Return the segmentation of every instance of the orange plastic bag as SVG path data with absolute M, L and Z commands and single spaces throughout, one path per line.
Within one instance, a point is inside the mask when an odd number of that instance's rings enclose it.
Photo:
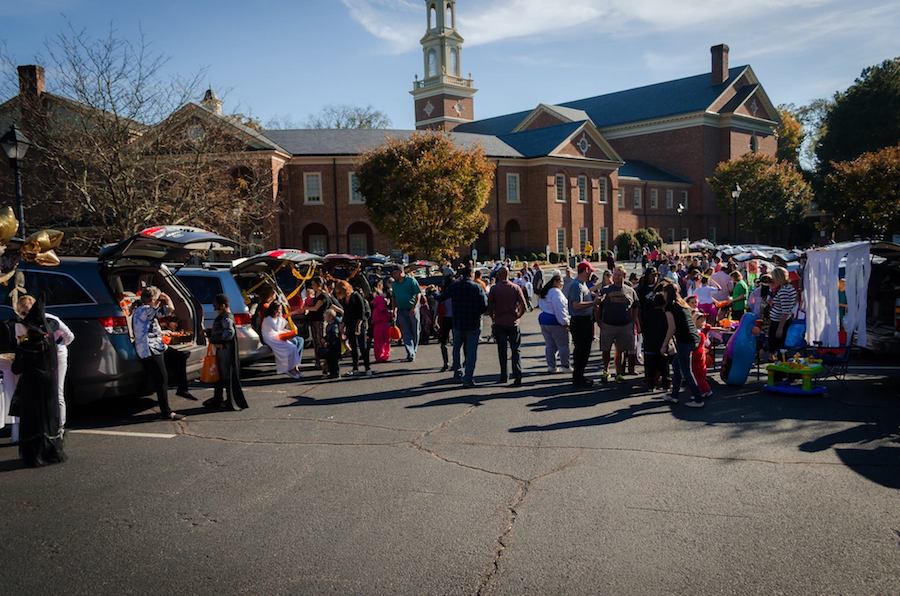
M 218 382 L 220 378 L 220 375 L 213 346 L 209 343 L 207 353 L 203 361 L 200 373 L 200 381 L 207 384 L 214 384 Z

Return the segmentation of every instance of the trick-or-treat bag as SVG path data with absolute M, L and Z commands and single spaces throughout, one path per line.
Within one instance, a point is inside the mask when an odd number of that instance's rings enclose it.
M 203 361 L 200 374 L 200 381 L 207 384 L 214 384 L 219 381 L 220 375 L 213 346 L 209 343 L 207 353 Z

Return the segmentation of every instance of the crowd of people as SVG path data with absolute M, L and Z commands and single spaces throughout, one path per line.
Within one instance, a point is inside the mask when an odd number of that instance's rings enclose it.
M 415 363 L 421 344 L 436 339 L 442 358 L 442 369 L 468 388 L 474 386 L 480 344 L 495 342 L 500 383 L 523 384 L 520 319 L 536 305 L 548 373 L 570 373 L 573 385 L 589 388 L 597 382 L 624 382 L 642 364 L 646 388 L 677 404 L 683 383 L 691 394 L 685 405 L 700 408 L 713 393 L 707 378 L 708 348 L 723 319 L 738 320 L 748 311 L 763 322 L 769 353 L 778 353 L 799 304 L 798 288 L 785 269 L 751 261 L 741 265 L 706 252 L 689 257 L 644 248 L 641 270 L 630 273 L 610 253 L 602 271 L 587 261 L 560 270 L 544 271 L 538 263 L 517 268 L 508 260 L 485 269 L 470 262 L 454 268 L 447 262 L 441 269 L 442 283 L 426 287 L 398 266 L 387 276 L 364 284 L 317 276 L 292 301 L 279 300 L 274 292 L 252 309 L 262 342 L 272 350 L 276 372 L 300 381 L 304 347 L 311 342 L 315 370 L 325 379 L 374 375 L 373 365 L 390 361 L 393 343 L 403 348 L 403 360 Z M 64 460 L 66 346 L 75 338 L 62 321 L 44 312 L 43 304 L 27 295 L 17 299 L 17 344 L 14 371 L 20 375 L 18 393 L 30 397 L 16 400 L 21 422 L 20 450 L 28 466 Z M 133 340 L 165 419 L 180 420 L 185 417 L 171 410 L 168 398 L 170 376 L 178 395 L 191 400 L 184 354 L 169 347 L 161 320 L 173 309 L 171 300 L 156 287 L 144 287 L 131 312 Z M 235 319 L 226 294 L 215 296 L 216 319 L 208 333 L 218 372 L 212 397 L 203 403 L 209 409 L 238 410 L 249 407 L 241 386 Z M 588 375 L 593 343 L 599 337 L 599 376 L 592 378 Z M 350 368 L 340 373 L 345 354 Z M 298 330 L 308 329 L 307 342 Z

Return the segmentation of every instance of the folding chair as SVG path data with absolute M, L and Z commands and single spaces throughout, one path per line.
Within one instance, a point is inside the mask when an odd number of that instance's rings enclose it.
M 847 338 L 846 345 L 833 346 L 824 346 L 818 343 L 813 347 L 812 354 L 814 357 L 822 360 L 823 372 L 818 378 L 832 378 L 844 384 L 847 373 L 850 360 L 853 338 Z

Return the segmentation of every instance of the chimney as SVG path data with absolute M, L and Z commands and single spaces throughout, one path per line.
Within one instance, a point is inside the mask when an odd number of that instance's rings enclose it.
M 45 90 L 45 80 L 44 67 L 37 65 L 21 65 L 17 67 L 19 79 L 19 92 L 22 97 L 35 98 L 43 94 Z
M 729 76 L 729 70 L 728 59 L 729 47 L 725 44 L 720 44 L 711 47 L 712 60 L 711 81 L 711 85 L 718 85 L 728 80 Z

